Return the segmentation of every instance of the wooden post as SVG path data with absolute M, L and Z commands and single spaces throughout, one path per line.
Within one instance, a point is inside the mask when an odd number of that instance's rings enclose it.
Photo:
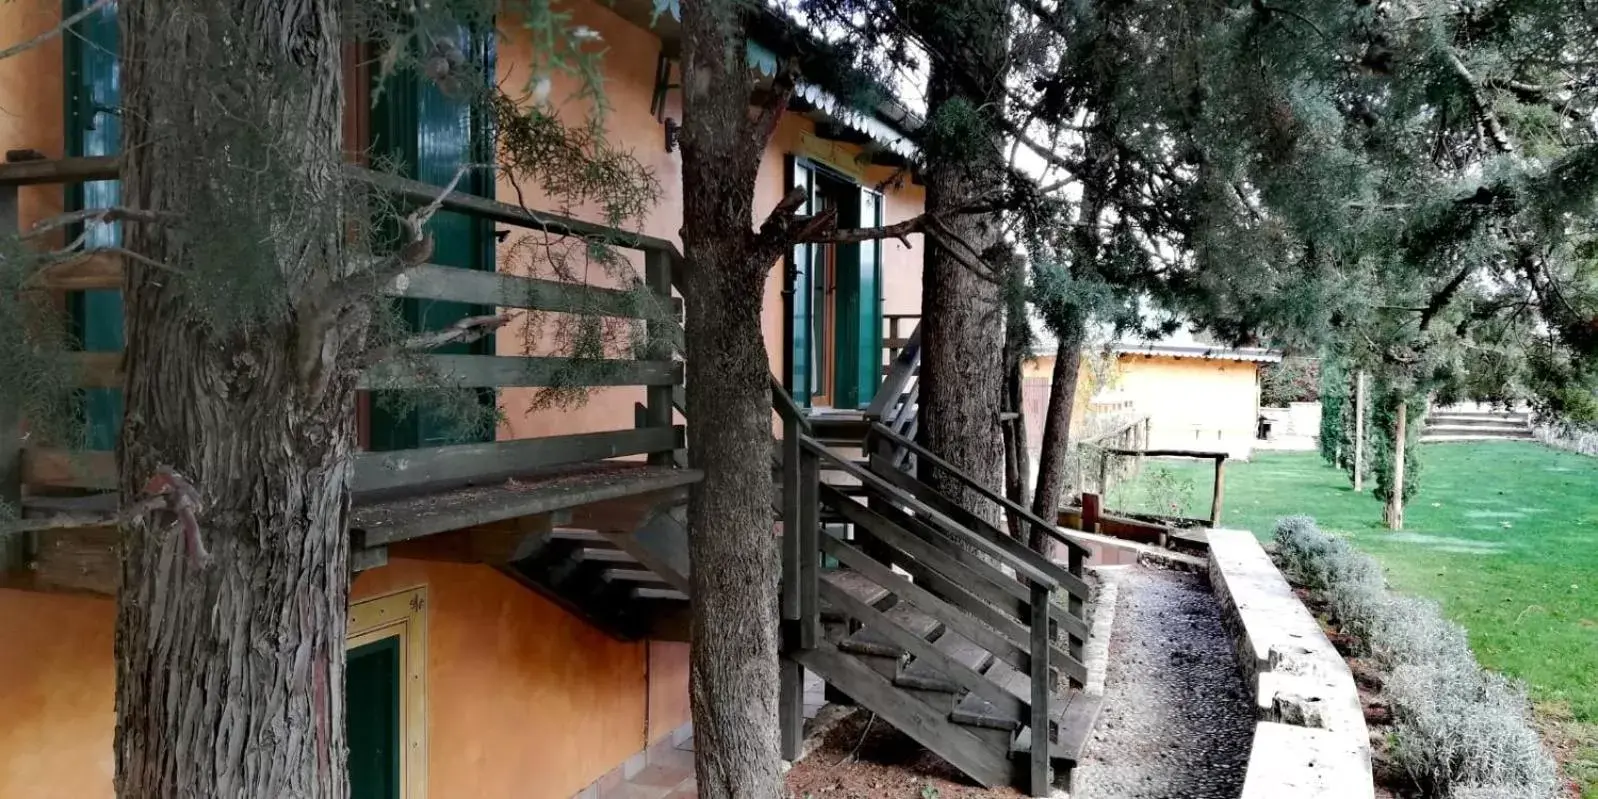
M 801 454 L 800 502 L 798 510 L 800 514 L 799 604 L 800 608 L 799 645 L 805 649 L 814 649 L 822 636 L 819 607 L 820 534 L 819 513 L 819 466 L 814 453 L 804 450 Z
M 21 420 L 15 407 L 0 407 L 0 505 L 8 512 L 21 513 L 22 479 L 22 455 Z M 0 536 L 0 575 L 25 566 L 27 552 L 26 535 Z M 17 233 L 20 228 L 18 197 L 18 188 L 13 185 L 0 186 L 0 236 Z M 0 518 L 4 518 L 4 513 L 0 511 Z
M 1050 774 L 1050 740 L 1049 736 L 1051 685 L 1049 665 L 1050 637 L 1050 590 L 1033 582 L 1030 597 L 1030 728 L 1029 785 L 1031 797 L 1047 797 L 1051 795 Z
M 1076 547 L 1067 547 L 1068 553 L 1068 570 L 1073 576 L 1082 577 L 1084 569 L 1084 556 L 1082 551 Z M 1077 618 L 1087 622 L 1084 598 L 1068 591 L 1068 613 Z M 1072 657 L 1081 662 L 1086 662 L 1084 650 L 1085 640 L 1071 633 L 1068 637 L 1068 650 Z
M 783 437 L 781 444 L 782 527 L 782 582 L 780 600 L 781 619 L 797 622 L 801 617 L 799 589 L 803 539 L 800 533 L 801 519 L 801 467 L 802 453 L 798 420 L 784 417 L 783 422 Z
M 645 284 L 659 304 L 656 313 L 670 313 L 672 284 L 670 255 L 667 251 L 650 249 L 645 252 Z M 671 427 L 673 422 L 672 385 L 646 387 L 647 422 L 649 427 Z M 651 344 L 650 359 L 670 360 L 672 350 L 665 343 L 670 325 L 658 319 L 648 322 L 648 337 Z M 650 464 L 668 466 L 675 462 L 675 452 L 652 452 L 648 457 Z
M 1384 517 L 1389 530 L 1402 530 L 1404 522 L 1404 500 L 1403 500 L 1407 443 L 1406 439 L 1407 401 L 1400 395 L 1398 403 L 1394 434 L 1394 461 L 1392 469 L 1393 478 L 1390 487 Z
M 1100 458 L 1098 474 L 1098 483 L 1096 487 L 1096 492 L 1102 496 L 1107 496 L 1108 490 L 1108 478 L 1109 460 L 1111 455 L 1107 448 L 1100 451 Z
M 1210 524 L 1211 528 L 1218 528 L 1220 524 L 1224 491 L 1224 465 L 1227 458 L 1223 455 L 1215 458 L 1215 467 Z
M 1089 492 L 1083 492 L 1082 497 L 1081 527 L 1083 532 L 1092 533 L 1096 532 L 1098 520 L 1101 514 L 1101 504 L 1102 500 L 1100 494 Z
M 1366 388 L 1366 373 L 1362 370 L 1357 373 L 1356 380 L 1355 403 L 1355 428 L 1353 462 L 1353 490 L 1360 493 L 1363 489 L 1365 416 Z

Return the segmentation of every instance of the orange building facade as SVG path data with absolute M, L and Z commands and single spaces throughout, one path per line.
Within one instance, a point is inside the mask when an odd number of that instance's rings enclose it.
M 488 566 L 415 557 L 396 547 L 387 563 L 353 576 L 351 647 L 360 651 L 387 644 L 402 680 L 395 720 L 402 730 L 397 794 L 404 799 L 463 796 L 561 798 L 579 794 L 619 770 L 632 770 L 650 748 L 684 746 L 689 731 L 687 643 L 618 640 Z M 87 799 L 112 796 L 115 602 L 108 596 L 0 589 L 0 797 Z M 882 241 L 874 253 L 811 255 L 830 269 L 868 269 L 873 293 L 861 293 L 852 332 L 827 328 L 842 312 L 796 317 L 789 281 L 793 263 L 774 265 L 765 289 L 763 327 L 773 373 L 806 386 L 816 406 L 846 393 L 837 342 L 856 339 L 858 375 L 878 370 L 882 316 L 920 313 L 920 241 Z M 596 30 L 605 44 L 605 90 L 612 109 L 606 124 L 613 143 L 633 152 L 658 177 L 664 193 L 648 217 L 637 222 L 639 232 L 675 241 L 681 224 L 680 153 L 667 151 L 664 117 L 681 118 L 679 93 L 660 87 L 673 81 L 670 36 L 619 4 L 584 2 L 573 6 L 573 23 Z M 874 147 L 811 105 L 787 114 L 765 154 L 757 188 L 757 213 L 774 206 L 794 180 L 795 163 L 824 176 L 835 191 L 861 191 L 884 225 L 921 213 L 922 189 L 893 166 L 862 163 L 857 157 Z M 0 63 L 0 150 L 37 150 L 49 159 L 84 153 L 72 135 L 73 45 L 59 38 Z M 579 408 L 544 409 L 532 389 L 501 389 L 497 395 L 500 440 L 629 427 L 644 387 L 596 389 Z M 15 0 L 0 4 L 0 48 L 59 25 L 64 10 L 59 0 Z M 525 84 L 532 46 L 520 26 L 506 25 L 496 41 L 494 77 L 507 87 Z M 18 192 L 22 228 L 74 204 L 61 186 L 27 186 Z M 500 334 L 488 352 L 524 354 L 529 337 Z M 499 252 L 492 263 L 500 271 L 527 271 L 525 263 Z M 803 293 L 815 303 L 831 302 L 824 279 Z M 502 180 L 490 192 L 503 202 L 517 202 L 515 189 Z M 796 356 L 795 328 L 816 339 Z M 552 346 L 552 332 L 534 333 L 532 347 Z M 560 212 L 591 219 L 592 209 L 567 209 Z M 858 406 L 870 397 L 850 395 Z

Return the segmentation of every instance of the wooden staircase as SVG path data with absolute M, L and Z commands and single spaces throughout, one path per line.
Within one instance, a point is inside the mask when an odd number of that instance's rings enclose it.
M 781 714 L 786 757 L 796 757 L 802 739 L 802 673 L 810 672 L 985 786 L 1014 785 L 1042 797 L 1075 766 L 1095 719 L 1099 701 L 1080 692 L 1086 677 L 1081 648 L 1089 630 L 1084 615 L 1083 550 L 1047 523 L 970 478 L 912 440 L 917 411 L 915 380 L 919 359 L 918 334 L 895 360 L 875 405 L 860 419 L 805 415 L 780 391 L 773 398 L 784 423 L 779 470 L 784 566 L 783 596 L 784 656 Z M 970 486 L 1007 515 L 1044 529 L 1071 552 L 1067 565 L 1052 563 L 987 520 L 950 501 L 909 470 L 935 468 Z

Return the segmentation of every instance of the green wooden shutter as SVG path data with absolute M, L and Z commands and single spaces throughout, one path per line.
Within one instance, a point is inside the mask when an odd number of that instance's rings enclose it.
M 789 270 L 791 285 L 790 321 L 791 339 L 789 343 L 788 388 L 796 402 L 803 406 L 809 406 L 811 397 L 812 345 L 812 276 L 817 247 L 805 243 L 794 246 L 790 259 Z M 787 159 L 788 186 L 805 188 L 807 199 L 796 213 L 803 215 L 812 214 L 815 197 L 814 171 L 806 161 L 790 155 Z
M 863 408 L 869 405 L 880 378 L 880 241 L 837 245 L 836 352 L 835 406 L 839 408 Z M 839 209 L 840 226 L 876 227 L 880 224 L 881 196 L 869 190 L 860 189 L 854 199 Z
M 399 636 L 391 636 L 350 650 L 347 655 L 346 684 L 346 721 L 350 799 L 398 799 L 401 795 L 401 759 L 402 754 L 400 720 L 401 686 Z
M 864 408 L 870 405 L 881 380 L 882 322 L 882 241 L 878 239 L 859 244 L 858 263 L 858 303 L 855 311 L 854 326 L 858 332 L 856 340 L 858 351 L 856 362 L 858 394 L 853 407 Z M 877 227 L 883 224 L 883 196 L 873 191 L 861 189 L 859 225 L 864 228 Z
M 401 174 L 438 186 L 447 185 L 462 164 L 491 162 L 492 132 L 484 112 L 467 98 L 453 98 L 411 71 L 384 78 L 378 104 L 372 111 L 372 153 L 398 166 Z M 477 435 L 463 435 L 459 424 L 426 407 L 397 415 L 387 410 L 380 396 L 372 407 L 370 438 L 371 450 L 390 450 L 458 443 L 468 439 L 492 440 L 493 430 L 479 430 Z M 496 267 L 492 222 L 442 210 L 428 223 L 436 244 L 431 264 L 492 272 Z M 437 330 L 467 316 L 493 313 L 491 307 L 420 299 L 397 300 L 403 321 L 413 330 Z M 458 44 L 463 52 L 477 54 L 487 80 L 494 79 L 493 32 L 474 36 L 463 27 Z M 494 193 L 494 177 L 488 170 L 474 170 L 459 184 L 462 191 L 490 198 Z M 435 349 L 439 353 L 493 354 L 494 338 L 489 336 L 468 344 L 457 344 Z M 492 407 L 496 395 L 492 389 L 480 391 L 480 402 Z
M 118 59 L 119 43 L 116 6 L 112 3 L 75 24 L 70 34 L 63 37 L 66 82 L 65 110 L 66 154 L 73 157 L 115 155 L 120 148 L 120 87 Z M 85 351 L 116 352 L 124 347 L 123 310 L 120 289 L 70 292 L 67 299 L 75 335 Z M 120 388 L 85 389 L 82 411 L 86 425 L 86 447 L 97 450 L 114 450 L 124 405 Z M 113 180 L 68 185 L 65 200 L 68 210 L 109 207 L 119 204 L 120 182 Z M 120 225 L 95 225 L 85 243 L 86 248 L 120 244 Z M 89 0 L 66 0 L 62 11 L 69 17 L 89 6 Z

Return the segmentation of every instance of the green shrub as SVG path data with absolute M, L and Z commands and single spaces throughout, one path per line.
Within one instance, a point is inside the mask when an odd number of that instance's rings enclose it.
M 1385 673 L 1384 693 L 1393 714 L 1392 757 L 1427 796 L 1451 799 L 1550 799 L 1558 794 L 1556 767 L 1531 724 L 1531 708 L 1520 685 L 1479 667 L 1469 649 L 1465 629 L 1443 617 L 1440 606 L 1433 601 L 1396 595 L 1386 589 L 1379 564 L 1343 539 L 1321 531 L 1310 517 L 1298 516 L 1280 519 L 1275 532 L 1277 553 L 1290 579 L 1322 594 L 1336 620 Z

